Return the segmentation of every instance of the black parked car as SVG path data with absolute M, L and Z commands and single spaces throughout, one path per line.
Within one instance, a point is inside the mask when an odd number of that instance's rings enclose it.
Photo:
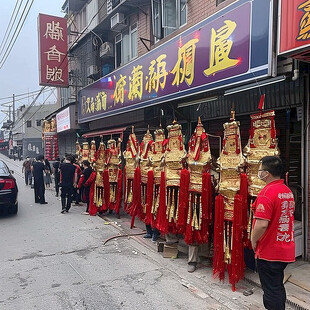
M 17 196 L 18 190 L 16 182 L 16 180 L 13 176 L 12 173 L 7 166 L 4 161 L 0 160 L 0 209 L 5 209 L 11 214 L 16 214 L 18 210 L 18 205 Z

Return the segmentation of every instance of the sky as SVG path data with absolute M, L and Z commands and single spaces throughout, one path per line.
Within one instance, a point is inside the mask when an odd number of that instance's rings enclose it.
M 33 4 L 27 18 L 21 31 L 10 54 L 2 68 L 0 69 L 0 110 L 9 110 L 1 105 L 2 104 L 12 100 L 10 99 L 1 99 L 10 96 L 35 91 L 41 88 L 39 84 L 38 57 L 38 43 L 37 18 L 39 13 L 63 17 L 64 13 L 60 9 L 66 0 L 34 0 Z M 1 22 L 0 33 L 0 45 L 3 39 L 16 3 L 23 0 L 5 0 L 0 2 L 0 18 Z M 20 101 L 16 101 L 16 107 L 25 104 L 31 103 L 31 98 Z M 0 111 L 0 129 L 6 114 Z M 56 97 L 52 94 L 46 103 L 56 101 Z M 50 92 L 40 97 L 38 101 L 43 102 Z M 27 1 L 24 0 L 21 7 L 23 8 Z M 3 57 L 1 53 L 0 59 Z

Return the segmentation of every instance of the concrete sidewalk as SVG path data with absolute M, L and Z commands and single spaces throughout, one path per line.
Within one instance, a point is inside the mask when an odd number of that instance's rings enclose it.
M 298 259 L 295 263 L 291 264 L 290 263 L 286 269 L 285 276 L 286 283 L 285 284 L 287 295 L 287 309 L 296 309 L 301 310 L 306 309 L 310 309 L 310 263 Z M 144 246 L 156 252 L 157 252 L 157 244 L 148 239 L 143 239 L 143 233 L 145 230 L 145 224 L 136 218 L 135 221 L 135 227 L 130 230 L 131 217 L 121 212 L 121 218 L 119 219 L 112 215 L 105 215 L 101 216 L 105 222 L 104 223 L 109 225 L 113 225 L 119 229 L 121 235 L 131 236 Z M 261 305 L 260 309 L 263 309 L 262 302 L 262 292 L 259 279 L 258 274 L 249 269 L 246 269 L 245 274 L 245 279 L 241 281 L 237 284 L 237 292 L 235 293 L 231 292 L 232 299 L 233 298 L 239 299 L 243 291 L 251 289 L 258 294 L 252 298 L 243 296 L 246 299 L 251 299 L 249 309 L 257 309 L 255 304 L 260 303 Z M 212 278 L 212 266 L 202 261 L 194 273 L 197 278 L 210 282 L 218 283 L 218 280 Z M 187 260 L 186 254 L 180 253 L 180 259 L 174 259 L 173 263 L 178 265 L 186 270 Z M 227 273 L 226 275 L 225 282 L 229 286 Z M 207 275 L 205 274 L 204 269 L 208 270 Z M 164 239 L 159 239 L 159 241 L 164 241 Z M 161 256 L 162 252 L 157 254 Z

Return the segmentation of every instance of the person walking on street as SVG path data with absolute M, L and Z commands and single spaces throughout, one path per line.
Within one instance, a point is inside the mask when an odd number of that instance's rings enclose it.
M 51 175 L 51 167 L 49 162 L 48 159 L 45 159 L 45 165 L 46 169 L 44 177 L 44 179 L 46 187 L 50 187 L 51 182 L 52 184 Z
M 72 157 L 69 155 L 67 155 L 63 163 L 60 164 L 60 177 L 61 197 L 61 201 L 62 209 L 61 213 L 68 212 L 71 207 L 72 198 L 73 192 L 74 187 L 76 187 L 76 182 L 77 178 L 76 173 L 76 168 L 72 163 Z
M 60 175 L 60 169 L 59 171 L 60 165 L 60 159 L 61 158 L 57 157 L 55 162 L 53 164 L 53 170 L 55 185 L 56 197 L 60 196 L 59 195 L 59 191 Z
M 22 172 L 24 173 L 25 179 L 25 184 L 28 185 L 28 184 L 31 185 L 31 161 L 29 157 L 27 156 L 26 160 L 23 163 Z
M 93 172 L 92 174 L 93 171 L 88 160 L 84 160 L 82 163 L 84 169 L 82 174 L 80 178 L 80 181 L 78 185 L 78 190 L 81 191 L 84 198 L 83 200 L 87 203 L 87 207 L 85 212 L 81 213 L 88 216 L 89 212 L 89 196 L 91 185 L 95 178 Z
M 254 216 L 253 227 L 251 238 L 251 242 L 257 261 L 257 268 L 263 291 L 263 302 L 266 309 L 273 310 L 281 310 L 285 309 L 286 293 L 283 282 L 284 274 L 284 270 L 288 264 L 295 261 L 294 221 L 294 215 L 295 205 L 293 193 L 284 183 L 284 181 L 281 177 L 283 173 L 283 165 L 281 159 L 275 156 L 266 156 L 261 159 L 257 177 L 267 184 L 259 193 L 253 205 Z
M 32 171 L 34 179 L 34 187 L 35 203 L 46 204 L 48 203 L 45 200 L 45 192 L 44 177 L 43 175 L 46 168 L 45 169 L 44 160 L 44 156 L 40 154 L 37 158 L 37 161 L 34 162 L 32 166 Z

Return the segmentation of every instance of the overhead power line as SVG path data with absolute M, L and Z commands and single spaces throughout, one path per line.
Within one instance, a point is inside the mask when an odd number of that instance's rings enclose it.
M 19 3 L 18 10 L 17 7 L 19 0 L 17 0 L 13 11 L 8 25 L 5 32 L 3 39 L 0 46 L 0 56 L 5 46 L 6 45 L 11 33 L 17 17 L 19 13 L 21 5 L 23 1 L 23 0 Z M 13 23 L 12 21 L 13 19 Z
M 34 0 L 27 0 L 27 2 L 25 6 L 21 16 L 19 20 L 11 40 L 6 50 L 3 54 L 2 58 L 0 61 L 0 69 L 2 68 L 8 57 L 23 27 L 28 15 Z M 30 4 L 27 9 L 27 6 L 29 3 L 30 1 Z

